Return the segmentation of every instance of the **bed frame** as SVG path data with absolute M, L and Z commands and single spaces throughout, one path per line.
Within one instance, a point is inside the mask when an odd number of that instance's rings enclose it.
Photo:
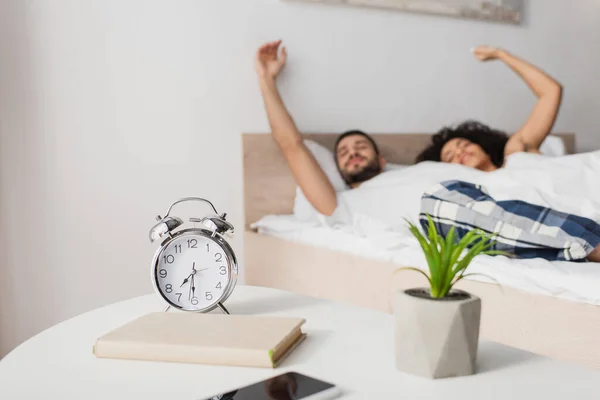
M 417 273 L 405 271 L 398 273 L 399 264 L 375 260 L 321 247 L 294 242 L 257 233 L 251 229 L 250 224 L 266 215 L 281 214 L 292 214 L 296 183 L 272 136 L 268 133 L 242 134 L 245 220 L 244 243 L 244 263 L 246 284 L 271 287 L 316 297 L 339 301 L 388 313 L 392 312 L 392 295 L 396 290 L 425 285 L 424 277 Z M 464 280 L 456 286 L 482 298 L 481 338 L 564 361 L 600 369 L 600 307 L 545 295 L 535 294 L 509 287 Z M 399 164 L 413 164 L 415 156 L 427 143 L 432 134 L 375 134 L 375 138 L 388 162 Z M 337 134 L 308 134 L 304 137 L 332 148 Z M 575 134 L 555 134 L 562 138 L 569 154 L 575 153 Z

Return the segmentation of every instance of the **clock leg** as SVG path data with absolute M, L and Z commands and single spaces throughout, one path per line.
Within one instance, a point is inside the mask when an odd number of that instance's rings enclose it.
M 164 312 L 168 312 L 171 307 L 170 305 L 169 306 L 165 306 L 167 307 L 162 311 Z
M 218 307 L 220 308 L 223 313 L 228 315 L 230 314 L 229 312 L 222 303 L 218 302 L 220 303 L 217 303 Z

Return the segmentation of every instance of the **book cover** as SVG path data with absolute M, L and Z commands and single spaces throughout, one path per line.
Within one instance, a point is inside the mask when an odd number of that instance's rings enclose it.
M 300 318 L 213 314 L 202 314 L 178 312 L 156 312 L 144 315 L 98 338 L 93 348 L 94 355 L 99 358 L 128 359 L 157 361 L 274 368 L 306 337 L 301 328 L 306 321 Z

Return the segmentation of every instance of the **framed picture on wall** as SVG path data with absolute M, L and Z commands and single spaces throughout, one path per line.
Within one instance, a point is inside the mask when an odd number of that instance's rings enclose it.
M 282 0 L 285 1 L 296 1 L 368 7 L 426 14 L 430 14 L 454 17 L 514 24 L 520 24 L 522 19 L 524 0 Z

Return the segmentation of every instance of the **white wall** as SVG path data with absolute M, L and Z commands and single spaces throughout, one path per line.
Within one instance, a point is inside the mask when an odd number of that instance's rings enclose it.
M 241 229 L 242 221 L 240 132 L 268 130 L 254 76 L 252 57 L 257 46 L 268 39 L 284 38 L 290 53 L 289 65 L 281 81 L 282 92 L 300 128 L 309 131 L 340 131 L 352 128 L 383 132 L 431 132 L 446 124 L 473 117 L 508 131 L 516 130 L 530 112 L 534 100 L 525 85 L 500 63 L 478 64 L 471 56 L 468 48 L 481 43 L 503 46 L 545 68 L 565 85 L 565 99 L 556 130 L 577 132 L 579 151 L 600 148 L 600 50 L 600 1 L 530 0 L 526 9 L 527 22 L 521 27 L 364 9 L 262 0 L 214 1 L 101 0 L 0 0 L 1 261 L 0 292 L 0 356 L 35 333 L 64 319 L 111 302 L 151 292 L 148 263 L 156 248 L 146 237 L 156 214 L 163 213 L 172 201 L 187 195 L 206 196 Z M 244 255 L 240 236 L 233 243 L 239 255 Z

